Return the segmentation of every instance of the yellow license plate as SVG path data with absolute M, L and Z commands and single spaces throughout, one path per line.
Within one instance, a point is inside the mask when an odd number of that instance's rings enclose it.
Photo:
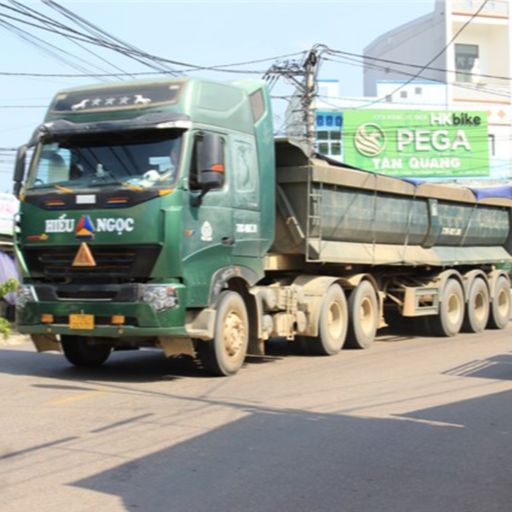
M 82 314 L 69 314 L 69 325 L 70 329 L 85 330 L 90 330 L 94 329 L 94 315 Z

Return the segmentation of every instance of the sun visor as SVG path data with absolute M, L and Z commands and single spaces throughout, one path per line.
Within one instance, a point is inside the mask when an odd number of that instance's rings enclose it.
M 111 121 L 83 122 L 77 123 L 63 119 L 47 122 L 39 126 L 32 138 L 31 143 L 35 143 L 42 140 L 46 141 L 62 137 L 67 135 L 71 136 L 78 135 L 90 135 L 106 133 L 137 131 L 149 129 L 180 129 L 185 130 L 191 127 L 191 118 L 185 114 L 167 113 L 151 113 L 128 119 Z

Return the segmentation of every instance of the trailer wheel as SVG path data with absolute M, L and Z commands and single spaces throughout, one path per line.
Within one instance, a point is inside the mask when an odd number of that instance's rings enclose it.
M 88 337 L 62 335 L 60 342 L 64 355 L 69 362 L 75 366 L 80 367 L 92 367 L 102 365 L 108 358 L 112 350 L 112 345 L 105 343 L 95 343 L 94 338 Z
M 489 295 L 488 287 L 484 279 L 477 277 L 472 282 L 469 290 L 466 308 L 466 315 L 463 324 L 462 330 L 466 332 L 471 332 L 475 333 L 482 332 L 485 328 L 488 322 L 490 310 Z
M 346 346 L 350 348 L 365 349 L 369 348 L 373 342 L 376 334 L 378 321 L 378 303 L 375 290 L 369 281 L 361 281 L 357 287 L 352 292 L 348 300 L 348 307 L 350 318 L 347 342 Z
M 509 281 L 504 276 L 500 276 L 497 280 L 491 303 L 491 313 L 489 318 L 488 327 L 495 329 L 501 329 L 505 328 L 510 318 L 511 310 L 510 286 Z
M 326 356 L 335 355 L 342 349 L 346 339 L 348 324 L 348 311 L 346 298 L 342 288 L 339 285 L 335 284 L 329 287 L 323 299 L 319 319 L 319 333 L 318 337 L 306 337 L 307 348 L 309 353 Z
M 435 335 L 445 337 L 451 337 L 456 335 L 461 329 L 464 319 L 464 294 L 461 284 L 455 279 L 451 278 L 447 280 L 442 293 L 440 308 L 439 313 L 435 316 L 430 318 L 432 330 Z
M 237 373 L 244 361 L 247 351 L 249 335 L 249 326 L 247 310 L 243 298 L 235 291 L 225 291 L 220 294 L 216 309 L 217 313 L 213 340 L 197 342 L 198 355 L 206 371 L 214 376 L 227 376 Z

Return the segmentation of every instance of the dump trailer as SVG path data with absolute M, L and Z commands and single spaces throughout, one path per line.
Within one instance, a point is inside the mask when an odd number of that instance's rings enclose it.
M 37 350 L 60 350 L 75 365 L 101 365 L 114 350 L 159 347 L 169 356 L 187 354 L 199 358 L 207 372 L 217 375 L 235 374 L 248 354 L 264 355 L 266 339 L 277 337 L 298 340 L 313 353 L 333 356 L 344 347 L 369 348 L 379 328 L 404 317 L 425 317 L 423 324 L 440 336 L 454 336 L 462 329 L 472 332 L 505 327 L 510 315 L 510 280 L 499 265 L 511 263 L 511 198 L 457 186 L 416 183 L 350 168 L 318 155 L 312 157 L 288 140 L 274 140 L 269 92 L 261 81 L 222 83 L 193 79 L 135 82 L 70 89 L 57 94 L 29 143 L 18 150 L 13 189 L 21 201 L 16 226 L 16 253 L 22 279 L 17 298 L 17 321 L 20 332 L 30 334 Z

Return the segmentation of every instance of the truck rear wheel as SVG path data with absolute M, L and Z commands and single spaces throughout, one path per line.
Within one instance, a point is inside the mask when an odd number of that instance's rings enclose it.
M 337 284 L 333 284 L 328 288 L 323 300 L 320 314 L 318 327 L 319 333 L 318 337 L 306 337 L 305 339 L 309 353 L 327 356 L 334 355 L 340 351 L 344 344 L 346 339 L 348 324 L 348 309 L 345 295 L 341 287 Z
M 435 316 L 430 318 L 430 321 L 433 333 L 438 336 L 449 337 L 455 336 L 461 329 L 464 319 L 464 294 L 461 284 L 455 279 L 451 278 L 447 280 L 442 293 L 440 308 L 439 313 Z
M 497 279 L 491 303 L 491 311 L 488 326 L 494 329 L 501 329 L 505 328 L 509 320 L 511 312 L 510 283 L 506 278 L 507 277 L 501 276 Z
M 82 367 L 90 367 L 99 366 L 107 360 L 112 350 L 111 344 L 105 343 L 101 343 L 95 342 L 94 338 L 88 337 L 62 335 L 60 342 L 64 355 L 69 362 L 75 366 Z
M 220 294 L 217 305 L 214 335 L 213 340 L 197 342 L 198 355 L 206 371 L 212 375 L 221 376 L 227 376 L 237 373 L 244 361 L 247 351 L 249 335 L 249 326 L 247 310 L 243 298 L 235 291 L 225 291 Z
M 361 281 L 357 287 L 352 292 L 348 301 L 348 308 L 350 316 L 350 321 L 348 330 L 347 347 L 361 349 L 368 349 L 373 342 L 376 334 L 378 321 L 378 303 L 375 290 L 371 283 L 367 281 Z
M 490 309 L 489 296 L 488 288 L 486 282 L 481 277 L 477 277 L 472 282 L 469 290 L 466 308 L 466 315 L 463 324 L 462 330 L 466 332 L 471 332 L 475 333 L 482 332 L 485 328 L 488 322 Z

